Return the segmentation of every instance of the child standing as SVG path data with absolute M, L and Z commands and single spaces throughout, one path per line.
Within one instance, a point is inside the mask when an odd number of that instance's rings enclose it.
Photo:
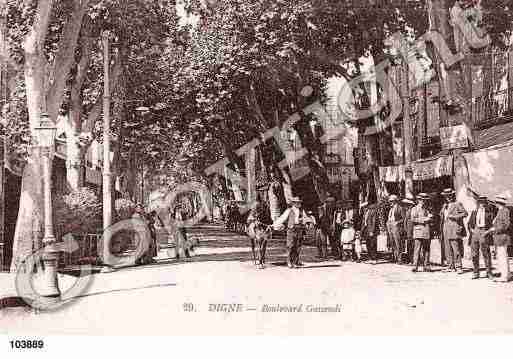
M 356 241 L 355 231 L 351 221 L 345 219 L 342 223 L 342 229 L 340 237 L 342 252 L 341 259 L 344 261 L 349 258 L 352 260 L 360 260 L 361 246 Z

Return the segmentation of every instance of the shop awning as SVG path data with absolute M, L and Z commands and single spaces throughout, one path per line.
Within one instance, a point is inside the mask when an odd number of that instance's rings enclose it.
M 405 177 L 405 170 L 404 165 L 399 165 L 397 166 L 379 167 L 379 177 L 381 181 L 388 182 L 399 182 L 404 181 Z
M 472 152 L 463 154 L 467 164 L 471 189 L 475 192 L 493 199 L 496 195 L 502 195 L 513 199 L 513 146 L 497 147 L 490 149 Z
M 413 180 L 419 181 L 437 178 L 444 176 L 452 176 L 453 172 L 453 160 L 452 156 L 446 155 L 441 155 L 439 156 L 433 157 L 419 161 L 413 162 L 411 166 L 413 174 Z M 379 177 L 381 181 L 388 182 L 400 182 L 405 180 L 405 165 L 399 165 L 397 166 L 379 167 Z
M 507 123 L 491 127 L 490 128 L 478 131 L 473 135 L 476 140 L 478 149 L 485 149 L 491 146 L 502 144 L 513 141 L 513 122 Z
M 442 155 L 440 156 L 433 157 L 412 163 L 413 179 L 417 181 L 428 180 L 438 178 L 444 176 L 453 176 L 453 157 L 449 155 Z

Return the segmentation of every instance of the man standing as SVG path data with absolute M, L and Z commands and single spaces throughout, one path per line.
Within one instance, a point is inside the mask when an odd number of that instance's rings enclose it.
M 274 172 L 271 172 L 270 177 L 270 185 L 268 191 L 268 197 L 271 216 L 273 221 L 277 219 L 280 215 L 282 209 L 285 202 L 284 197 L 283 187 L 277 176 Z
M 388 218 L 386 224 L 389 237 L 391 240 L 394 247 L 393 250 L 393 262 L 400 264 L 402 264 L 402 260 L 401 255 L 403 250 L 402 241 L 402 235 L 404 227 L 404 210 L 399 204 L 399 199 L 397 195 L 390 195 L 389 200 L 391 203 L 391 207 L 388 214 Z
M 141 257 L 137 259 L 137 264 L 148 264 L 154 262 L 153 256 L 154 252 L 153 243 L 153 239 L 152 239 L 150 226 L 142 204 L 138 203 L 135 208 L 135 210 L 132 216 L 132 219 L 140 219 L 147 228 L 150 234 L 150 241 L 145 252 L 141 256 Z
M 340 200 L 336 202 L 336 209 L 333 216 L 333 221 L 332 226 L 333 230 L 333 234 L 330 238 L 331 255 L 336 258 L 340 258 L 340 237 L 342 229 L 342 224 L 346 216 L 346 212 L 344 208 L 344 201 Z
M 444 241 L 446 258 L 448 262 L 448 271 L 457 271 L 459 275 L 463 273 L 461 253 L 460 249 L 465 232 L 463 220 L 468 214 L 462 204 L 456 200 L 455 192 L 451 189 L 445 189 L 442 193 L 446 201 L 440 212 L 441 232 Z
M 420 193 L 417 197 L 419 202 L 411 211 L 411 218 L 413 225 L 413 238 L 415 242 L 414 249 L 413 267 L 412 272 L 417 272 L 420 258 L 423 255 L 423 270 L 429 272 L 430 270 L 430 241 L 431 237 L 430 228 L 430 224 L 433 220 L 433 215 L 427 210 L 427 201 L 429 200 L 429 196 L 425 193 Z
M 416 205 L 414 198 L 404 198 L 402 201 L 405 207 L 404 224 L 403 223 L 404 232 L 406 243 L 405 242 L 406 251 L 406 255 L 408 263 L 413 263 L 414 242 L 413 237 L 413 223 L 411 219 L 411 212 L 412 208 Z
M 298 197 L 292 197 L 291 200 L 292 207 L 287 209 L 273 224 L 272 227 L 276 230 L 281 230 L 285 225 L 287 230 L 286 234 L 287 254 L 287 264 L 289 268 L 296 268 L 304 265 L 300 261 L 300 254 L 301 246 L 305 232 L 305 223 L 307 219 L 306 213 L 302 208 L 302 200 Z
M 361 235 L 364 240 L 366 244 L 367 251 L 368 257 L 372 264 L 377 264 L 377 232 L 376 207 L 369 207 L 368 203 L 364 203 L 360 206 L 362 206 L 363 214 L 362 218 Z
M 509 231 L 511 225 L 509 209 L 506 206 L 506 197 L 498 196 L 495 200 L 498 210 L 496 215 L 492 223 L 492 228 L 485 232 L 485 234 L 493 233 L 494 244 L 497 248 L 497 253 L 498 267 L 500 271 L 500 279 L 496 282 L 507 282 L 510 280 L 510 276 L 508 258 L 507 249 L 508 245 L 511 245 L 511 239 Z
M 185 220 L 187 219 L 187 215 L 183 207 L 184 206 L 180 204 L 175 207 L 174 213 L 171 213 L 171 218 L 170 223 L 174 223 L 176 227 L 175 236 L 176 259 L 180 259 L 180 252 L 183 252 L 185 257 L 188 258 L 190 257 L 189 249 L 187 243 L 187 235 L 185 225 Z
M 494 279 L 492 272 L 490 247 L 491 239 L 487 232 L 491 228 L 493 219 L 493 213 L 491 208 L 487 207 L 487 197 L 479 195 L 478 200 L 477 208 L 472 211 L 469 220 L 468 224 L 470 232 L 469 243 L 471 247 L 471 253 L 473 265 L 473 275 L 472 279 L 479 279 L 479 252 L 481 250 L 486 268 L 487 277 L 492 280 Z
M 321 257 L 326 259 L 327 255 L 327 241 L 329 241 L 330 245 L 334 242 L 332 238 L 334 236 L 333 227 L 335 208 L 335 198 L 329 195 L 326 199 L 324 204 L 320 207 L 319 220 L 319 228 L 321 232 L 318 236 L 319 243 L 318 245 L 321 249 Z

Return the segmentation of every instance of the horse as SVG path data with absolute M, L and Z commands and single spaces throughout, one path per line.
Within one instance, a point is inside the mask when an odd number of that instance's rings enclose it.
M 265 226 L 262 222 L 258 221 L 253 221 L 248 225 L 248 229 L 247 233 L 250 239 L 254 263 L 259 269 L 265 269 L 265 259 L 267 244 L 268 240 L 270 240 L 272 236 L 272 231 L 271 226 Z
M 237 205 L 232 205 L 228 210 L 226 224 L 226 228 L 231 231 L 238 233 L 242 233 L 246 232 L 246 228 L 248 213 L 241 213 L 241 208 Z

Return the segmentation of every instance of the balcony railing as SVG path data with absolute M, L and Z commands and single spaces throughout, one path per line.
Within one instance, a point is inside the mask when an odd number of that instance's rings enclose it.
M 474 122 L 474 127 L 477 129 L 481 129 L 493 126 L 493 125 L 513 120 L 513 88 L 498 91 L 488 96 L 484 96 L 476 98 L 472 105 L 472 118 Z

